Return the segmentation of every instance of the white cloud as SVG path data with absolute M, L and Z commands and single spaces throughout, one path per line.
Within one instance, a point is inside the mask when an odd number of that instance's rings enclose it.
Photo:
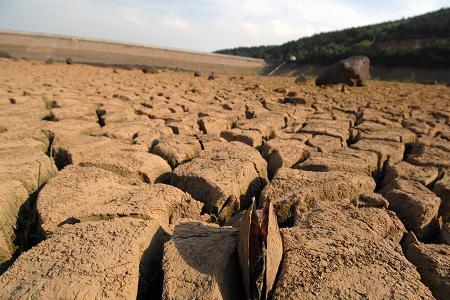
M 241 28 L 245 30 L 247 32 L 251 34 L 255 35 L 259 33 L 260 33 L 260 28 L 255 23 L 247 21 L 241 23 Z
M 276 19 L 278 20 L 272 20 L 270 23 L 271 28 L 273 32 L 277 35 L 284 36 L 289 36 L 292 34 L 293 30 L 293 28 L 287 23 L 283 21 Z
M 192 28 L 192 26 L 190 23 L 179 17 L 165 17 L 160 20 L 160 21 L 163 26 L 164 26 L 178 30 L 184 31 L 188 30 Z
M 123 19 L 126 21 L 132 24 L 140 26 L 147 26 L 146 20 L 142 16 L 136 15 L 128 14 L 123 17 Z

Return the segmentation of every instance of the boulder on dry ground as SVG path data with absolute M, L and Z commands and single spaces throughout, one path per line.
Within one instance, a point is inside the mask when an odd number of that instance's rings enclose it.
M 361 86 L 366 79 L 367 81 L 370 77 L 370 73 L 369 71 L 370 63 L 369 58 L 365 56 L 355 56 L 341 61 L 330 67 L 317 77 L 315 83 L 318 86 L 322 85 L 344 83 L 353 86 Z

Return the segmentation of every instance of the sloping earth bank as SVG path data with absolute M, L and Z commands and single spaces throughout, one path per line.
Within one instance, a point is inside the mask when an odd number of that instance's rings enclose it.
M 0 277 L 0 299 L 137 299 L 237 299 L 246 297 L 236 251 L 241 213 L 255 200 L 260 209 L 270 202 L 274 207 L 281 230 L 283 257 L 270 298 L 278 299 L 448 299 L 450 289 L 450 88 L 442 85 L 431 86 L 371 81 L 361 88 L 317 87 L 311 82 L 296 85 L 293 78 L 195 74 L 184 72 L 147 72 L 77 65 L 56 64 L 0 59 Z

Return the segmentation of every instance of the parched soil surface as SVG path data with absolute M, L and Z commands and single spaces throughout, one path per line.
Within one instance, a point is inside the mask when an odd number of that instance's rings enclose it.
M 316 87 L 312 80 L 297 85 L 294 78 L 197 74 L 188 72 L 127 70 L 80 65 L 1 59 L 0 68 L 0 299 L 245 299 L 249 286 L 262 286 L 270 299 L 448 299 L 450 292 L 450 88 L 443 85 L 426 85 L 371 81 L 358 88 L 338 86 Z M 263 207 L 273 207 L 282 238 L 271 242 L 268 252 L 283 249 L 279 267 L 271 260 L 263 272 L 276 274 L 275 283 L 255 282 L 242 265 L 237 249 L 242 237 L 241 222 L 245 211 L 254 203 L 258 209 L 256 215 L 264 213 Z M 272 253 L 264 253 L 262 257 L 272 258 Z

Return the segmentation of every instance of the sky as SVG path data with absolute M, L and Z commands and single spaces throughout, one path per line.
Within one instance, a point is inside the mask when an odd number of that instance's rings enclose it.
M 357 26 L 365 25 L 417 15 L 450 6 L 450 0 L 381 0 L 375 1 L 361 0 L 193 0 L 7 0 L 0 0 L 0 29 L 79 36 L 194 50 L 209 51 L 240 46 L 250 46 L 279 44 L 317 33 Z

